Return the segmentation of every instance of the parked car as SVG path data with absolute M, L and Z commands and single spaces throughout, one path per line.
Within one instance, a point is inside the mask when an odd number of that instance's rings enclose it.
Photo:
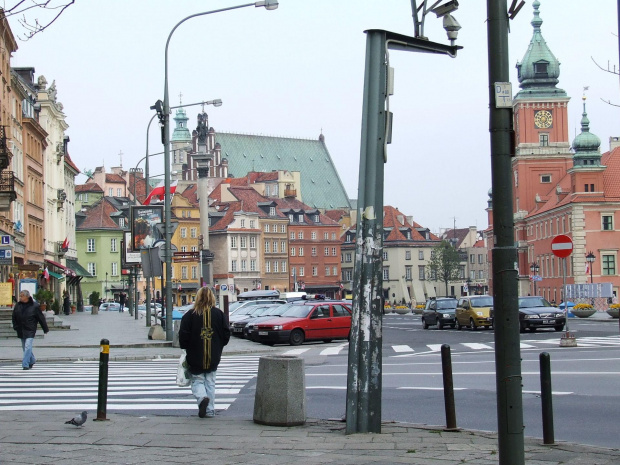
M 285 304 L 278 304 L 274 305 L 267 311 L 261 315 L 247 320 L 246 324 L 243 330 L 243 337 L 258 343 L 258 336 L 256 328 L 257 325 L 262 322 L 271 320 L 284 315 L 293 305 L 293 303 L 287 303 Z
M 257 299 L 253 300 L 248 300 L 238 301 L 232 302 L 229 306 L 229 317 L 241 310 L 242 308 L 246 308 L 249 306 L 261 305 L 276 304 L 281 304 L 286 303 L 286 300 L 278 299 Z
M 99 311 L 112 311 L 119 312 L 120 308 L 120 303 L 116 302 L 103 302 L 99 307 Z M 128 311 L 128 308 L 124 306 L 123 309 L 124 312 Z
M 269 305 L 261 305 L 246 307 L 252 311 L 244 315 L 233 315 L 231 318 L 235 320 L 230 322 L 230 328 L 232 336 L 243 337 L 244 335 L 244 331 L 245 327 L 250 320 L 258 317 L 264 314 L 269 312 L 273 307 L 277 307 L 282 304 L 273 304 Z
M 468 327 L 474 331 L 479 327 L 489 328 L 493 326 L 493 297 L 486 295 L 473 295 L 459 298 L 456 310 L 456 328 L 460 330 L 463 327 Z
M 564 312 L 558 309 L 545 299 L 539 296 L 526 296 L 518 298 L 520 331 L 525 332 L 526 330 L 535 331 L 539 328 L 553 328 L 557 331 L 563 331 L 566 322 L 566 318 Z
M 303 300 L 293 302 L 291 308 L 282 316 L 255 325 L 259 342 L 271 345 L 278 343 L 288 343 L 292 345 L 299 345 L 308 340 L 322 340 L 329 343 L 334 339 L 349 339 L 351 324 L 351 309 L 342 301 L 325 301 L 321 300 L 309 301 Z
M 175 320 L 180 320 L 184 314 L 188 311 L 193 309 L 194 305 L 194 303 L 190 303 L 190 304 L 183 305 L 178 307 L 173 307 L 172 314 L 172 319 Z
M 456 324 L 455 313 L 458 301 L 454 298 L 445 297 L 443 298 L 432 298 L 427 301 L 421 317 L 423 329 L 427 329 L 431 326 L 437 325 L 440 330 L 447 326 L 454 328 Z

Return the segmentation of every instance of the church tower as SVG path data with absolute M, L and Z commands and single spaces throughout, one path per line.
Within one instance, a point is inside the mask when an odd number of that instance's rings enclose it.
M 603 194 L 603 176 L 606 167 L 601 164 L 601 159 L 600 146 L 601 142 L 599 137 L 590 132 L 589 123 L 586 110 L 585 95 L 583 98 L 583 110 L 581 122 L 581 133 L 576 136 L 573 142 L 574 156 L 574 162 L 573 167 L 569 171 L 571 178 L 571 192 L 576 193 L 594 193 Z
M 522 61 L 516 64 L 520 89 L 513 100 L 514 122 L 516 141 L 516 155 L 512 162 L 514 189 L 513 211 L 518 219 L 536 210 L 537 200 L 551 194 L 558 183 L 572 165 L 573 159 L 570 149 L 568 129 L 567 106 L 570 99 L 564 90 L 558 88 L 560 69 L 560 62 L 552 53 L 542 35 L 541 28 L 543 22 L 539 14 L 540 2 L 537 0 L 533 1 L 534 16 L 531 22 L 533 29 L 533 35 Z
M 189 150 L 182 149 L 192 144 L 192 138 L 187 125 L 189 120 L 184 109 L 182 108 L 178 108 L 174 117 L 175 127 L 171 138 L 172 154 L 173 155 L 172 168 L 173 174 L 171 179 L 179 181 L 182 177 L 183 165 L 187 163 L 187 153 Z

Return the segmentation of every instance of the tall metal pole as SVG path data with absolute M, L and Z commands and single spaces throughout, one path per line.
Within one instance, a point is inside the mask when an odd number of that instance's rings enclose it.
M 495 319 L 495 348 L 499 459 L 499 465 L 524 465 L 524 438 L 518 304 L 518 276 L 512 205 L 511 155 L 513 151 L 513 111 L 511 103 L 506 107 L 505 102 L 496 96 L 496 89 L 503 83 L 509 83 L 508 16 L 506 0 L 487 0 L 487 14 L 490 120 L 491 169 L 492 175 L 494 246 L 492 252 Z
M 191 18 L 237 9 L 253 6 L 264 6 L 268 10 L 277 8 L 277 1 L 273 0 L 267 0 L 193 14 L 184 18 L 175 25 L 169 34 L 166 42 L 165 51 L 165 67 L 163 113 L 162 117 L 163 121 L 163 132 L 165 175 L 164 187 L 165 191 L 164 200 L 164 215 L 165 235 L 164 254 L 166 279 L 165 286 L 166 330 L 166 340 L 173 341 L 172 314 L 172 294 L 171 279 L 172 273 L 171 250 L 171 208 L 170 201 L 171 197 L 170 188 L 170 148 L 169 117 L 170 111 L 168 85 L 168 53 L 169 45 L 172 35 L 180 25 Z
M 386 121 L 385 105 L 387 94 L 386 31 L 372 30 L 367 32 L 362 126 L 358 197 L 355 262 L 353 285 L 353 314 L 349 347 L 346 410 L 346 433 L 381 433 L 382 341 L 381 331 L 382 319 L 382 259 L 384 164 Z

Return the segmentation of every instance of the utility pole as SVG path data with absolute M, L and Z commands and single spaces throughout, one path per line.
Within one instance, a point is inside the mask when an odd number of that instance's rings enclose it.
M 455 58 L 459 46 L 453 45 L 460 26 L 450 13 L 458 9 L 458 3 L 454 0 L 438 6 L 433 10 L 427 10 L 425 0 L 419 9 L 413 0 L 412 8 L 416 38 L 383 30 L 367 30 L 366 52 L 357 213 L 352 315 L 348 361 L 346 413 L 346 434 L 363 433 L 381 433 L 382 353 L 383 275 L 382 251 L 383 239 L 383 210 L 384 164 L 387 159 L 387 146 L 391 138 L 392 116 L 389 110 L 388 98 L 393 92 L 393 71 L 390 67 L 388 50 L 396 50 L 447 55 Z M 441 18 L 452 45 L 435 43 L 422 36 L 424 15 L 432 11 Z
M 490 121 L 491 168 L 492 176 L 494 244 L 492 249 L 493 289 L 495 317 L 494 323 L 499 456 L 499 465 L 524 465 L 524 437 L 522 395 L 522 382 L 518 309 L 518 276 L 512 204 L 511 160 L 514 155 L 514 140 L 512 94 L 509 77 L 508 29 L 509 13 L 506 0 L 487 0 L 487 15 Z M 520 6 L 515 10 L 517 1 L 513 0 L 510 13 L 513 18 Z

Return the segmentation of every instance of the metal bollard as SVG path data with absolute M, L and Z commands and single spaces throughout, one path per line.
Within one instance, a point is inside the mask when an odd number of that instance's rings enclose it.
M 543 444 L 554 444 L 554 433 L 553 416 L 552 395 L 550 357 L 549 353 L 543 352 L 539 355 L 540 367 L 541 393 L 542 416 L 543 430 Z
M 451 360 L 450 346 L 444 343 L 441 347 L 442 366 L 444 393 L 444 397 L 446 420 L 446 426 L 445 431 L 458 431 L 456 420 L 455 406 Z
M 97 413 L 96 421 L 107 421 L 106 414 L 107 399 L 108 377 L 109 349 L 109 340 L 103 338 L 100 343 L 101 347 L 99 366 L 99 379 L 98 390 Z

